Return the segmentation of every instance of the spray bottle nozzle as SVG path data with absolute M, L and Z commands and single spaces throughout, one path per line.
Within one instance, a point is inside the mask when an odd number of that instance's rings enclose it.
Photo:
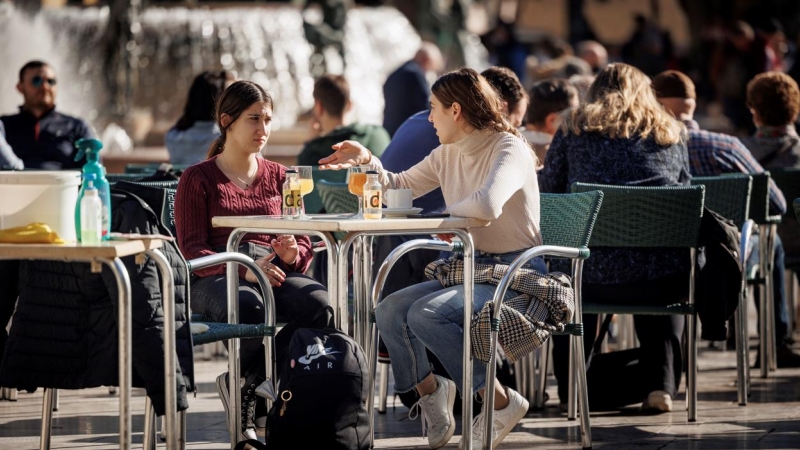
M 98 158 L 97 157 L 97 153 L 103 148 L 103 144 L 100 140 L 92 138 L 80 138 L 75 143 L 75 147 L 79 150 L 75 158 L 75 161 L 79 161 L 86 157 L 90 160 L 90 155 L 94 155 L 94 159 Z

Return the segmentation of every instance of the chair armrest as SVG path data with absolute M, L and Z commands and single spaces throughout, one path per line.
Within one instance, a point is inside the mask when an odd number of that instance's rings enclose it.
M 241 253 L 235 252 L 221 252 L 215 254 L 198 258 L 187 260 L 187 266 L 190 272 L 215 265 L 231 262 L 235 262 L 246 267 L 251 270 L 256 277 L 262 293 L 267 296 L 267 306 L 274 310 L 274 298 L 271 286 L 266 276 L 252 258 Z

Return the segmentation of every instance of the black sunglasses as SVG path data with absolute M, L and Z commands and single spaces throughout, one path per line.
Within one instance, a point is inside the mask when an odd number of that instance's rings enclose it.
M 35 87 L 40 87 L 44 84 L 45 80 L 50 86 L 55 86 L 57 82 L 58 81 L 54 78 L 46 78 L 36 75 L 38 76 L 34 76 L 31 80 L 31 84 Z

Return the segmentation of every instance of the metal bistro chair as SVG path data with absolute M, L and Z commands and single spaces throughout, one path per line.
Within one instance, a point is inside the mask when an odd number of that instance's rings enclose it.
M 256 274 L 266 305 L 265 323 L 253 324 L 223 323 L 211 322 L 209 318 L 198 314 L 192 314 L 191 322 L 205 325 L 209 328 L 205 332 L 193 331 L 192 337 L 194 346 L 229 340 L 229 379 L 237 379 L 239 374 L 238 361 L 238 342 L 234 343 L 234 339 L 247 338 L 269 338 L 265 345 L 265 358 L 269 377 L 274 383 L 275 375 L 269 373 L 274 353 L 274 345 L 273 338 L 276 331 L 274 299 L 269 282 L 252 259 L 243 254 L 234 252 L 223 252 L 217 254 L 186 261 L 188 272 L 228 262 L 233 262 L 244 265 Z M 140 184 L 163 189 L 164 199 L 160 213 L 161 223 L 171 232 L 172 236 L 177 237 L 174 218 L 174 204 L 177 188 L 164 188 L 157 184 L 149 184 L 162 182 L 139 183 Z M 234 445 L 240 429 L 240 391 L 237 383 L 230 383 L 231 390 L 229 394 L 232 404 L 228 421 L 231 425 L 231 449 Z M 154 411 L 148 400 L 145 410 L 145 428 L 143 440 L 145 450 L 155 450 L 155 416 Z M 185 421 L 181 415 L 181 434 L 185 443 Z
M 755 224 L 749 217 L 749 207 L 751 199 L 752 177 L 747 174 L 725 174 L 720 176 L 708 177 L 693 177 L 692 184 L 706 186 L 705 206 L 709 209 L 732 221 L 739 227 L 741 232 L 739 252 L 741 264 L 745 268 L 749 253 L 749 243 Z M 737 368 L 737 393 L 739 406 L 746 406 L 750 388 L 750 380 L 747 321 L 747 297 L 745 288 L 747 281 L 747 272 L 743 269 L 741 284 L 742 288 L 735 317 Z
M 166 162 L 156 162 L 152 163 L 130 163 L 125 165 L 124 173 L 129 174 L 139 174 L 143 176 L 154 173 L 159 169 L 163 167 L 166 169 L 170 168 L 177 171 L 182 171 L 189 167 L 192 164 L 173 164 Z
M 583 261 L 590 256 L 588 246 L 604 195 L 600 190 L 573 194 L 540 194 L 541 210 L 540 227 L 544 245 L 527 250 L 515 260 L 501 280 L 494 294 L 494 303 L 490 360 L 487 364 L 487 380 L 494 379 L 496 370 L 496 348 L 500 323 L 499 316 L 504 296 L 515 272 L 531 259 L 540 256 L 571 259 L 572 263 L 573 289 L 575 296 L 575 309 L 572 323 L 560 334 L 571 335 L 569 374 L 569 403 L 568 420 L 575 420 L 578 401 L 580 407 L 582 448 L 587 449 L 592 447 L 591 431 L 583 335 L 581 286 Z M 529 380 L 533 374 L 532 354 L 520 361 L 518 372 L 529 372 L 522 378 Z M 484 429 L 491 429 L 493 418 L 493 408 L 486 409 Z M 484 403 L 491 406 L 494 401 L 494 391 L 487 388 Z M 545 380 L 547 364 L 546 360 L 539 364 L 539 380 Z M 485 434 L 484 448 L 491 448 L 490 434 Z M 537 386 L 537 397 L 542 394 L 544 386 L 543 382 Z M 543 346 L 541 354 L 546 355 L 548 350 Z M 550 339 L 545 346 L 549 346 Z
M 324 181 L 327 185 L 322 188 L 327 188 L 330 183 L 340 183 L 346 181 L 347 171 L 342 170 L 338 171 L 334 170 L 321 170 L 317 167 L 312 167 L 312 177 L 317 188 L 302 198 L 305 206 L 305 210 L 307 214 L 319 213 L 323 209 L 324 205 L 319 190 L 319 183 Z
M 800 169 L 796 168 L 783 168 L 779 169 L 772 169 L 770 173 L 776 185 L 782 192 L 787 201 L 794 199 L 800 198 Z M 794 274 L 800 272 L 800 255 L 795 253 L 786 253 L 784 263 L 787 274 L 786 278 L 787 282 L 786 296 L 787 302 L 787 307 L 790 313 L 790 318 L 793 318 L 796 306 L 795 298 L 797 291 L 795 288 Z M 781 224 L 777 226 L 779 234 L 784 235 L 791 235 L 796 233 L 798 222 L 797 217 L 788 204 L 787 212 L 782 216 Z M 789 320 L 789 329 L 790 334 L 792 329 L 793 320 Z
M 697 368 L 695 289 L 696 248 L 698 244 L 700 224 L 703 212 L 704 186 L 633 187 L 578 183 L 572 185 L 573 193 L 600 190 L 604 193 L 603 205 L 593 230 L 589 247 L 594 250 L 601 247 L 672 248 L 688 249 L 691 264 L 688 302 L 663 306 L 619 304 L 605 304 L 583 303 L 584 313 L 596 314 L 685 315 L 687 320 L 687 402 L 689 423 L 697 420 Z
M 771 176 L 770 172 L 765 172 L 758 174 L 751 174 L 753 181 L 749 212 L 758 232 L 759 251 L 758 266 L 748 273 L 748 285 L 756 286 L 760 289 L 759 302 L 759 310 L 764 313 L 759 313 L 759 338 L 760 374 L 761 378 L 768 378 L 769 372 L 777 369 L 776 353 L 774 309 L 774 295 L 772 287 L 772 280 L 774 253 L 774 242 L 777 231 L 777 225 L 781 220 L 781 216 L 769 216 L 769 183 Z

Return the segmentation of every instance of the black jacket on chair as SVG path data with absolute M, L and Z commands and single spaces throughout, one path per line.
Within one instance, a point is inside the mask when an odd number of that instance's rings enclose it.
M 700 232 L 700 245 L 704 250 L 698 253 L 698 259 L 706 259 L 699 262 L 701 268 L 697 276 L 696 295 L 696 304 L 698 315 L 702 324 L 702 339 L 713 341 L 726 340 L 727 322 L 733 315 L 738 305 L 739 296 L 744 288 L 742 284 L 742 268 L 739 251 L 739 231 L 733 223 L 705 207 Z
M 91 273 L 89 264 L 48 261 L 26 261 L 21 263 L 19 300 L 0 368 L 0 385 L 31 390 L 38 387 L 77 389 L 117 384 L 117 280 L 106 266 L 99 275 Z M 132 342 L 133 386 L 145 388 L 158 415 L 164 414 L 163 315 L 160 278 L 155 262 L 147 258 L 144 265 L 136 265 L 133 256 L 121 258 L 129 273 L 132 291 Z M 166 242 L 161 250 L 172 265 L 175 287 L 175 313 L 178 366 L 173 369 L 177 374 L 177 403 L 179 411 L 188 408 L 187 391 L 194 389 L 192 341 L 189 323 L 188 302 L 188 270 L 175 242 Z M 129 233 L 156 234 L 169 234 L 152 207 L 161 208 L 158 195 L 165 196 L 164 189 L 125 184 L 127 192 L 115 191 L 112 195 L 112 230 Z

